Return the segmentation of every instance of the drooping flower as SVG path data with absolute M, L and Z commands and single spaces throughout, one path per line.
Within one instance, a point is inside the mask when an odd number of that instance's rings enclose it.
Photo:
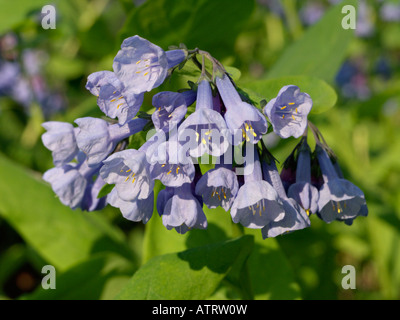
M 267 154 L 266 158 L 262 161 L 262 170 L 264 178 L 267 181 L 271 184 L 278 194 L 281 201 L 282 201 L 284 213 L 284 218 L 278 221 L 272 221 L 262 229 L 262 235 L 264 239 L 266 238 L 275 237 L 284 233 L 291 232 L 297 230 L 303 229 L 310 226 L 310 221 L 308 216 L 304 209 L 293 199 L 287 197 L 275 163 L 275 159 Z
M 335 220 L 351 222 L 359 215 L 366 216 L 368 211 L 364 194 L 360 189 L 348 180 L 340 178 L 337 173 L 326 151 L 317 144 L 315 151 L 317 156 L 324 182 L 319 191 L 318 212 L 318 216 L 327 223 L 329 223 Z
M 284 217 L 284 212 L 282 203 L 277 193 L 269 182 L 263 180 L 263 178 L 257 148 L 254 148 L 254 155 L 246 154 L 246 163 L 244 179 L 244 183 L 240 188 L 232 205 L 231 214 L 233 222 L 238 223 L 240 222 L 243 226 L 250 228 L 263 228 L 274 221 L 281 221 Z
M 172 187 L 178 187 L 186 183 L 189 183 L 193 181 L 195 174 L 195 168 L 190 156 L 188 156 L 186 151 L 175 139 L 170 137 L 168 141 L 161 143 L 153 154 L 151 161 L 150 170 L 151 178 L 160 180 L 165 186 Z
M 265 107 L 264 112 L 270 120 L 275 133 L 279 135 L 282 138 L 287 138 L 291 136 L 298 138 L 303 134 L 307 126 L 307 117 L 312 107 L 312 100 L 307 93 L 302 93 L 298 87 L 294 85 L 289 85 L 283 87 L 279 92 L 277 97 L 269 101 Z
M 181 186 L 173 189 L 174 191 L 173 196 L 169 198 L 165 205 L 162 215 L 162 221 L 168 230 L 175 228 L 178 233 L 184 234 L 190 229 L 196 228 L 201 229 L 207 229 L 207 219 L 197 198 L 193 195 L 190 183 L 186 183 Z
M 164 189 L 160 190 L 159 194 L 158 192 L 156 207 L 157 207 L 157 211 L 160 216 L 162 216 L 163 212 L 164 212 L 165 206 L 168 201 L 174 194 L 174 188 L 172 187 L 167 187 Z
M 225 107 L 226 108 L 225 119 L 227 126 L 235 137 L 234 144 L 239 144 L 243 139 L 254 144 L 258 142 L 267 131 L 268 128 L 268 124 L 263 114 L 253 106 L 243 101 L 230 79 L 225 73 L 222 77 L 216 77 L 216 85 Z
M 181 143 L 189 144 L 189 154 L 194 157 L 200 157 L 205 153 L 215 156 L 221 156 L 228 149 L 230 139 L 228 130 L 224 119 L 218 112 L 213 110 L 213 98 L 210 83 L 206 80 L 202 80 L 199 84 L 197 92 L 196 111 L 190 115 L 184 121 L 179 127 L 178 138 Z
M 236 174 L 233 170 L 232 165 L 220 163 L 215 165 L 215 168 L 205 172 L 196 184 L 195 192 L 198 196 L 202 196 L 204 203 L 210 208 L 216 208 L 219 206 L 223 207 L 227 211 L 230 209 L 237 194 L 239 189 L 239 186 Z
M 128 122 L 124 125 L 112 124 L 100 118 L 84 117 L 86 118 L 80 118 L 75 120 L 79 127 L 76 136 L 76 141 L 79 148 L 82 151 L 86 154 L 89 167 L 90 166 L 96 166 L 110 154 L 115 148 L 117 143 L 126 138 L 136 133 L 141 131 L 148 121 L 140 118 L 134 119 Z
M 187 106 L 191 105 L 195 101 L 196 97 L 196 93 L 191 90 L 180 93 L 176 92 L 164 91 L 157 94 L 153 96 L 152 103 L 156 110 L 152 115 L 152 121 L 156 130 L 163 130 L 167 132 L 180 123 L 186 114 L 187 110 Z
M 60 167 L 51 168 L 43 174 L 43 178 L 46 182 L 50 183 L 53 190 L 59 198 L 61 202 L 65 205 L 75 209 L 79 207 L 87 210 L 91 208 L 96 208 L 98 204 L 93 204 L 93 198 L 89 195 L 94 194 L 100 190 L 98 187 L 101 181 L 97 183 L 92 183 L 93 175 L 97 174 L 99 170 L 99 167 L 89 167 L 86 161 L 82 161 L 82 162 L 66 164 Z
M 103 161 L 104 164 L 100 170 L 100 174 L 104 181 L 109 184 L 114 184 L 119 197 L 123 200 L 127 201 L 147 199 L 153 190 L 154 182 L 150 177 L 149 164 L 146 159 L 146 155 L 145 151 L 132 149 L 127 149 L 113 154 Z
M 110 205 L 114 207 L 119 208 L 124 218 L 136 222 L 142 221 L 145 225 L 149 221 L 151 217 L 153 212 L 154 200 L 154 192 L 151 192 L 147 198 L 143 199 L 138 199 L 131 201 L 126 201 L 120 198 L 115 187 L 107 196 L 107 201 Z
M 309 216 L 310 213 L 316 213 L 318 208 L 318 198 L 319 194 L 317 188 L 311 184 L 311 152 L 306 140 L 304 139 L 301 144 L 298 154 L 297 166 L 296 173 L 296 182 L 289 187 L 287 194 L 289 198 L 293 198 L 306 212 Z
M 76 130 L 70 123 L 54 121 L 48 121 L 50 122 L 45 122 L 41 125 L 47 130 L 42 136 L 42 141 L 45 147 L 51 151 L 52 151 L 53 162 L 56 167 L 61 166 L 70 162 L 74 159 L 77 154 L 79 150 L 76 141 Z
M 119 125 L 123 125 L 134 118 L 142 105 L 144 95 L 143 93 L 137 94 L 133 92 L 122 83 L 112 71 L 99 71 L 89 75 L 86 87 L 91 93 L 97 97 L 97 103 L 102 112 L 109 117 L 113 119 L 118 118 Z
M 181 63 L 186 57 L 186 52 L 180 49 L 172 50 L 166 52 L 156 45 L 147 40 L 135 35 L 124 40 L 119 51 L 114 59 L 113 65 L 113 69 L 118 78 L 125 86 L 130 91 L 136 94 L 140 94 L 151 90 L 161 85 L 164 81 L 168 73 L 169 69 Z

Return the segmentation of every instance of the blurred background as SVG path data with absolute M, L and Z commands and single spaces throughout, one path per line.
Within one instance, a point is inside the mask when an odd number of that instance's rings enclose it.
M 92 72 L 112 69 L 112 61 L 124 38 L 137 34 L 167 50 L 168 46 L 183 43 L 190 49 L 197 47 L 208 51 L 225 65 L 240 69 L 241 75 L 237 83 L 245 88 L 247 83 L 282 76 L 306 75 L 319 78 L 334 88 L 337 95 L 336 105 L 325 112 L 310 114 L 310 120 L 318 127 L 337 156 L 345 177 L 365 191 L 370 216 L 356 219 L 351 227 L 339 222 L 326 224 L 315 216 L 311 217 L 311 227 L 306 230 L 276 238 L 267 250 L 275 250 L 288 275 L 282 283 L 277 283 L 258 298 L 335 299 L 400 299 L 400 15 L 400 1 L 359 0 L 357 11 L 357 26 L 355 30 L 342 30 L 340 1 L 297 0 L 190 0 L 75 0 L 65 1 L 35 0 L 1 0 L 0 7 L 0 299 L 35 298 L 63 298 L 104 299 L 113 298 L 140 265 L 156 253 L 154 241 L 148 234 L 149 226 L 125 221 L 118 210 L 108 206 L 102 211 L 89 213 L 62 207 L 48 185 L 41 182 L 41 174 L 53 166 L 50 152 L 41 144 L 42 121 L 54 120 L 72 122 L 82 116 L 102 116 L 95 99 L 85 88 L 87 76 Z M 60 281 L 74 280 L 80 285 L 61 292 L 39 292 L 42 265 L 53 264 L 64 277 Z M 344 290 L 341 286 L 343 265 L 353 265 L 357 272 L 356 290 Z M 178 238 L 174 231 L 162 232 L 171 242 L 170 248 L 156 254 L 182 250 L 190 246 L 190 238 Z M 272 150 L 281 164 L 296 144 L 294 139 L 276 142 Z M 41 22 L 45 15 L 41 11 L 43 6 L 50 4 L 56 8 L 56 29 L 43 29 Z M 169 82 L 145 96 L 144 108 L 150 108 L 154 92 L 182 87 L 185 83 Z M 233 289 L 222 285 L 214 298 L 238 298 Z M 105 252 L 119 256 L 98 256 Z M 283 267 L 278 263 L 272 273 Z

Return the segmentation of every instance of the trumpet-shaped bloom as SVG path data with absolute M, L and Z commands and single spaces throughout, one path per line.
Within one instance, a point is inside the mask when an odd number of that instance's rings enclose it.
M 317 188 L 311 184 L 311 169 L 310 148 L 305 140 L 300 148 L 298 156 L 296 174 L 296 182 L 289 187 L 287 194 L 289 198 L 293 198 L 306 211 L 309 216 L 310 213 L 316 213 L 318 208 L 318 200 L 319 194 Z
M 175 228 L 178 233 L 184 234 L 190 229 L 194 228 L 203 229 L 207 229 L 207 219 L 197 198 L 193 195 L 191 185 L 187 183 L 179 187 L 175 188 L 173 196 L 169 198 L 165 205 L 162 215 L 162 220 L 167 229 Z
M 147 122 L 147 120 L 138 118 L 131 121 L 122 126 L 118 124 L 111 124 L 103 119 L 88 117 L 76 119 L 75 122 L 79 127 L 76 136 L 78 148 L 86 154 L 89 167 L 90 166 L 96 166 L 108 156 L 114 149 L 117 143 L 124 139 L 129 137 L 129 136 L 141 131 Z
M 283 219 L 276 221 L 272 221 L 262 229 L 262 234 L 263 238 L 275 237 L 284 233 L 291 232 L 297 230 L 303 229 L 310 226 L 310 221 L 306 212 L 295 200 L 288 198 L 285 191 L 278 171 L 276 167 L 275 161 L 271 156 L 268 161 L 263 161 L 262 168 L 264 179 L 270 183 L 277 192 L 283 205 L 284 215 Z
M 186 54 L 184 50 L 172 50 L 166 52 L 156 45 L 147 40 L 135 35 L 124 40 L 119 51 L 114 59 L 113 66 L 114 71 L 118 78 L 125 86 L 130 91 L 136 94 L 140 94 L 144 92 L 149 91 L 161 85 L 168 74 L 169 69 L 179 64 L 186 58 Z
M 215 208 L 219 206 L 223 207 L 227 212 L 231 207 L 233 202 L 238 192 L 239 186 L 235 172 L 231 168 L 227 168 L 223 166 L 216 166 L 216 168 L 208 171 L 200 178 L 196 185 L 195 192 L 198 196 L 202 196 L 204 203 L 210 208 Z
M 329 223 L 335 220 L 351 222 L 359 215 L 366 216 L 368 212 L 364 194 L 360 189 L 349 181 L 339 177 L 326 151 L 317 145 L 316 148 L 316 152 L 320 168 L 324 179 L 324 183 L 319 191 L 318 214 L 325 222 Z
M 292 136 L 296 138 L 300 137 L 304 132 L 307 126 L 307 117 L 312 107 L 312 100 L 308 94 L 300 92 L 300 90 L 297 86 L 291 85 L 283 87 L 279 92 L 277 97 L 269 101 L 264 109 L 264 113 L 267 115 L 271 122 L 275 133 L 279 135 L 280 137 L 285 138 Z
M 123 200 L 127 201 L 147 199 L 150 195 L 154 187 L 154 181 L 150 178 L 149 165 L 146 159 L 146 152 L 133 149 L 127 149 L 113 154 L 103 161 L 104 164 L 100 170 L 100 174 L 104 181 L 109 184 L 114 184 L 119 197 Z
M 166 132 L 170 131 L 171 128 L 178 125 L 182 120 L 186 114 L 187 110 L 187 106 L 191 105 L 195 100 L 196 97 L 195 92 L 190 90 L 182 93 L 166 91 L 161 92 L 153 96 L 152 103 L 156 110 L 152 115 L 152 121 L 157 131 L 158 130 L 162 130 Z
M 119 208 L 124 218 L 136 222 L 142 221 L 144 224 L 148 222 L 152 216 L 154 203 L 154 192 L 150 193 L 149 197 L 143 199 L 139 199 L 130 201 L 126 201 L 120 198 L 115 187 L 107 197 L 107 201 L 110 205 L 114 207 Z
M 216 81 L 216 85 L 226 109 L 226 112 L 224 116 L 227 126 L 235 137 L 234 144 L 239 144 L 243 139 L 254 144 L 258 142 L 267 131 L 268 128 L 268 124 L 263 114 L 253 106 L 243 101 L 234 86 L 229 77 L 225 74 L 222 78 L 217 76 Z
M 63 204 L 75 209 L 79 207 L 86 209 L 92 207 L 92 201 L 88 198 L 84 199 L 85 194 L 88 192 L 87 187 L 92 188 L 93 186 L 91 182 L 93 175 L 97 173 L 99 169 L 99 167 L 92 168 L 88 166 L 86 161 L 83 162 L 71 163 L 59 167 L 51 168 L 43 174 L 43 179 L 47 182 L 51 184 L 53 190 Z M 91 201 L 89 203 L 82 202 L 85 200 Z M 90 194 L 93 190 L 89 190 Z M 98 185 L 94 186 L 97 188 Z M 96 189 L 93 192 L 95 193 Z
M 258 151 L 254 147 L 254 161 L 250 160 L 246 161 L 247 173 L 244 177 L 245 178 L 245 182 L 240 188 L 231 208 L 231 214 L 233 222 L 238 223 L 240 222 L 243 226 L 250 228 L 263 228 L 273 221 L 278 221 L 284 218 L 284 212 L 282 202 L 274 189 L 269 182 L 263 180 L 260 163 L 258 155 Z
M 196 111 L 187 118 L 179 127 L 178 139 L 183 143 L 189 143 L 189 154 L 194 157 L 200 157 L 205 153 L 216 156 L 222 155 L 228 148 L 230 139 L 228 130 L 224 119 L 218 112 L 213 110 L 213 98 L 210 83 L 206 80 L 202 80 L 198 86 L 196 107 Z
M 42 124 L 42 125 L 47 131 L 42 136 L 42 141 L 45 147 L 51 151 L 52 151 L 53 162 L 56 167 L 59 167 L 68 163 L 74 159 L 77 154 L 79 150 L 77 145 L 75 136 L 76 134 L 76 129 L 69 123 L 54 121 L 50 121 Z
M 113 72 L 107 71 L 100 71 L 89 75 L 86 87 L 93 95 L 97 96 L 97 103 L 102 112 L 109 117 L 114 119 L 117 118 L 120 125 L 122 125 L 134 118 L 142 105 L 144 95 L 143 93 L 137 94 L 133 92 L 122 83 Z
M 170 138 L 170 140 L 162 143 L 158 146 L 157 151 L 154 152 L 151 161 L 150 172 L 151 178 L 160 180 L 165 186 L 172 187 L 179 187 L 186 183 L 189 183 L 193 181 L 195 174 L 195 169 L 192 161 L 185 151 L 176 140 Z

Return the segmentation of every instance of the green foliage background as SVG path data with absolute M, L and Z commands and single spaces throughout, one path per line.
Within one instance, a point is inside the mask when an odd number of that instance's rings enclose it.
M 20 49 L 37 48 L 47 53 L 48 59 L 43 72 L 51 86 L 62 91 L 68 102 L 66 111 L 53 116 L 52 120 L 69 121 L 85 116 L 101 116 L 94 97 L 84 88 L 87 76 L 92 72 L 111 69 L 113 58 L 124 38 L 137 34 L 164 48 L 181 43 L 208 51 L 231 70 L 239 86 L 256 102 L 274 97 L 283 85 L 295 84 L 313 97 L 314 107 L 309 119 L 317 125 L 338 157 L 346 178 L 358 185 L 365 193 L 369 210 L 368 218 L 358 218 L 351 227 L 338 222 L 328 225 L 312 215 L 310 228 L 273 239 L 262 240 L 260 232 L 242 229 L 232 223 L 229 213 L 221 209 L 211 210 L 204 208 L 209 224 L 207 231 L 194 230 L 182 235 L 166 230 L 156 212 L 146 226 L 124 220 L 118 210 L 107 206 L 103 211 L 89 213 L 64 207 L 55 196 L 50 187 L 41 180 L 41 174 L 52 166 L 51 153 L 41 144 L 43 114 L 37 104 L 31 104 L 28 116 L 18 104 L 5 97 L 0 98 L 0 295 L 2 299 L 400 299 L 400 293 L 400 58 L 399 24 L 380 21 L 376 1 L 366 1 L 373 9 L 374 34 L 367 38 L 356 37 L 353 30 L 344 30 L 341 25 L 343 3 L 357 6 L 357 0 L 349 0 L 333 6 L 321 1 L 328 9 L 317 24 L 307 28 L 302 24 L 298 13 L 303 1 L 282 0 L 285 19 L 253 0 L 148 0 L 139 6 L 128 0 L 87 0 L 53 1 L 57 11 L 57 29 L 42 30 L 38 13 L 47 0 L 0 0 L 0 34 L 13 30 L 20 38 Z M 345 59 L 363 59 L 370 92 L 368 99 L 349 99 L 344 96 L 334 79 Z M 57 290 L 43 290 L 40 285 L 42 265 L 54 265 L 57 271 Z M 194 73 L 182 71 L 155 91 L 174 90 L 187 86 L 186 81 L 193 78 Z M 343 290 L 341 268 L 348 264 L 355 266 L 357 273 L 357 289 Z M 271 150 L 281 163 L 297 143 L 294 139 L 280 140 Z M 391 78 L 385 79 L 374 72 L 374 64 L 379 57 L 385 57 L 391 65 Z M 150 110 L 152 93 L 145 95 L 144 108 Z

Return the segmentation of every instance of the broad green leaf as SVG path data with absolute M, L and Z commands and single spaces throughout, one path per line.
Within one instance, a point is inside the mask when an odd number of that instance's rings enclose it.
M 309 94 L 313 101 L 313 107 L 310 113 L 318 113 L 325 112 L 336 104 L 337 99 L 337 95 L 334 89 L 324 81 L 314 77 L 306 76 L 288 76 L 271 79 L 266 79 L 243 83 L 241 89 L 248 93 L 250 97 L 254 102 L 259 103 L 261 99 L 266 99 L 268 101 L 276 97 L 282 87 L 286 85 L 295 85 L 299 87 L 301 91 Z
M 271 299 L 275 300 L 280 299 L 300 299 L 300 289 L 295 279 L 294 274 L 287 259 L 275 239 L 271 238 L 263 240 L 261 234 L 261 230 L 251 229 L 246 229 L 246 234 L 250 234 L 254 235 L 255 243 L 253 250 L 247 261 L 247 265 L 252 288 L 255 299 Z
M 147 1 L 142 5 L 132 10 L 128 17 L 121 34 L 121 40 L 137 34 L 151 41 L 164 49 L 172 45 L 178 45 L 183 42 L 189 49 L 193 49 L 197 47 L 204 50 L 212 50 L 212 54 L 231 54 L 233 47 L 234 41 L 242 29 L 244 24 L 252 13 L 254 6 L 254 0 L 239 1 L 221 0 L 216 1 L 212 0 L 154 0 Z
M 250 253 L 253 246 L 253 237 L 249 236 L 243 236 L 243 237 L 187 250 L 179 253 L 175 253 L 154 257 L 138 270 L 124 289 L 117 295 L 116 299 L 137 299 L 141 300 L 146 299 L 151 300 L 162 299 L 166 300 L 197 299 L 201 300 L 210 296 L 215 290 L 221 281 L 236 264 L 242 265 Z
M 342 28 L 342 20 L 345 15 L 341 13 L 342 7 L 347 4 L 357 7 L 357 0 L 345 0 L 330 9 L 323 17 L 320 21 L 311 27 L 295 42 L 289 47 L 285 51 L 267 74 L 267 78 L 275 78 L 283 76 L 302 75 L 314 76 L 325 80 L 331 84 L 341 64 L 347 53 L 348 47 L 354 37 L 354 30 L 349 29 L 347 30 Z
M 122 241 L 112 234 L 95 215 L 100 213 L 84 213 L 79 210 L 73 210 L 61 204 L 49 186 L 40 180 L 40 176 L 28 171 L 13 163 L 0 154 L 0 192 L 1 196 L 0 207 L 0 214 L 24 239 L 30 245 L 47 261 L 61 271 L 68 269 L 69 267 L 87 259 L 93 253 L 104 251 L 116 252 L 132 260 L 132 253 Z
M 152 219 L 146 224 L 143 252 L 143 263 L 145 263 L 152 258 L 161 255 L 182 251 L 191 248 L 225 240 L 232 236 L 231 227 L 232 223 L 230 215 L 221 208 L 213 209 L 208 209 L 204 204 L 203 209 L 207 217 L 208 225 L 207 230 L 200 230 L 194 229 L 182 235 L 173 230 L 167 230 L 165 226 L 162 223 L 162 219 L 159 215 L 155 206 Z M 160 190 L 161 185 L 157 180 L 155 190 Z
M 131 264 L 126 260 L 114 255 L 100 254 L 69 269 L 66 272 L 59 274 L 56 269 L 56 290 L 44 289 L 40 286 L 34 293 L 23 296 L 22 299 L 35 300 L 72 300 L 82 299 L 87 300 L 112 299 L 117 294 L 130 278 L 130 276 L 134 271 Z

